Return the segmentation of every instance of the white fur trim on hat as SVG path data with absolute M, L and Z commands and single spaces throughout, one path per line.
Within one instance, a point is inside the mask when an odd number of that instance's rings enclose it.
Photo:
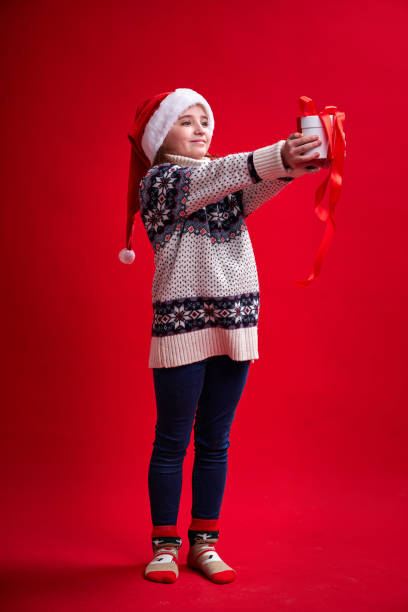
M 201 104 L 205 109 L 208 116 L 208 120 L 209 128 L 212 134 L 214 127 L 214 119 L 212 111 L 208 103 L 203 96 L 193 90 L 185 88 L 178 88 L 164 99 L 159 106 L 148 122 L 145 128 L 141 143 L 144 152 L 152 164 L 156 154 L 166 137 L 168 133 L 183 111 L 195 104 Z

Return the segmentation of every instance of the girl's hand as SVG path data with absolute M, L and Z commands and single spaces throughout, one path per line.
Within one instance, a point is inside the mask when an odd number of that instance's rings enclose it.
M 287 169 L 306 168 L 306 166 L 318 167 L 318 168 L 330 166 L 330 160 L 322 159 L 318 159 L 319 153 L 312 150 L 320 145 L 321 142 L 318 136 L 305 136 L 298 132 L 289 135 L 281 150 L 282 162 Z

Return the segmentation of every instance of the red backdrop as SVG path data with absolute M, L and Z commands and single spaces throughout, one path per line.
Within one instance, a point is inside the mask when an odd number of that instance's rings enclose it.
M 139 217 L 135 227 L 136 264 L 122 266 L 116 254 L 124 246 L 129 147 L 127 135 L 137 104 L 152 94 L 185 86 L 201 92 L 215 111 L 215 131 L 210 151 L 218 155 L 250 150 L 276 142 L 295 131 L 299 95 L 311 96 L 319 109 L 330 103 L 344 111 L 347 146 L 342 194 L 336 210 L 336 232 L 318 279 L 308 288 L 295 288 L 294 280 L 308 278 L 324 228 L 314 213 L 314 194 L 326 171 L 297 179 L 247 220 L 260 277 L 259 359 L 253 364 L 231 433 L 230 466 L 222 513 L 224 551 L 235 547 L 237 528 L 259 544 L 252 554 L 265 560 L 264 542 L 281 546 L 274 561 L 274 583 L 258 605 L 274 603 L 272 592 L 290 600 L 295 583 L 289 583 L 295 557 L 318 573 L 340 557 L 344 572 L 326 579 L 335 585 L 325 601 L 332 612 L 343 596 L 353 610 L 375 609 L 382 601 L 407 602 L 402 572 L 407 538 L 403 526 L 407 500 L 406 285 L 406 136 L 404 131 L 407 9 L 405 2 L 350 2 L 313 8 L 301 2 L 209 1 L 205 3 L 155 1 L 141 6 L 134 2 L 4 2 L 1 7 L 2 83 L 1 225 L 2 297 L 4 331 L 2 461 L 5 484 L 3 566 L 8 569 L 8 585 L 17 585 L 20 567 L 135 566 L 141 571 L 151 552 L 147 476 L 155 422 L 154 388 L 148 361 L 152 308 L 153 252 Z M 192 448 L 186 457 L 179 525 L 184 538 L 189 518 Z M 299 566 L 295 571 L 305 589 L 295 610 L 325 609 Z M 248 576 L 254 591 L 239 594 L 247 604 L 258 586 L 251 561 L 238 560 L 238 552 L 226 561 L 241 568 L 241 588 Z M 132 579 L 133 596 L 151 598 L 156 592 L 138 576 Z M 31 609 L 45 601 L 26 574 Z M 336 533 L 328 559 L 318 541 Z M 361 544 L 350 552 L 357 535 Z

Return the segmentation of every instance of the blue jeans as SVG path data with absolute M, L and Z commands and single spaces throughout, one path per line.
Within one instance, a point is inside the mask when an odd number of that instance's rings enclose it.
M 153 448 L 148 471 L 148 484 L 152 521 L 153 525 L 176 525 L 182 486 L 182 469 L 194 422 L 194 449 L 195 453 L 192 477 L 192 504 L 191 515 L 195 518 L 214 519 L 219 517 L 226 481 L 230 428 L 248 376 L 250 361 L 234 361 L 227 355 L 219 355 L 189 364 L 168 368 L 153 368 L 153 374 L 157 411 L 157 418 Z

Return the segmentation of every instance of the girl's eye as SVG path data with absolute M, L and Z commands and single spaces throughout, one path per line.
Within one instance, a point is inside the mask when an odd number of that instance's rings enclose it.
M 183 124 L 180 125 L 185 125 L 187 123 L 191 123 L 191 122 L 187 120 L 181 123 Z M 203 121 L 205 122 L 201 122 L 207 127 L 208 127 L 208 121 Z

